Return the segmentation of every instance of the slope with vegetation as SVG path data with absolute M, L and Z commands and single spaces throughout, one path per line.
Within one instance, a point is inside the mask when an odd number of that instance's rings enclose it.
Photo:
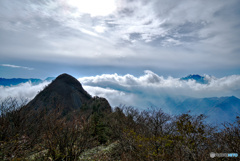
M 65 74 L 60 76 L 34 98 L 35 99 L 26 105 L 22 104 L 11 98 L 2 101 L 0 107 L 0 160 L 105 160 L 191 160 L 212 160 L 209 156 L 210 152 L 221 153 L 236 153 L 240 154 L 240 119 L 238 116 L 234 124 L 225 123 L 224 128 L 219 129 L 205 122 L 205 116 L 200 114 L 195 116 L 188 113 L 175 116 L 171 116 L 165 113 L 160 109 L 152 109 L 143 111 L 139 111 L 131 107 L 117 107 L 113 110 L 106 99 L 97 97 L 92 97 L 82 88 L 80 83 L 75 81 L 75 78 Z M 227 160 L 232 158 L 223 158 Z M 221 158 L 214 158 L 220 160 Z

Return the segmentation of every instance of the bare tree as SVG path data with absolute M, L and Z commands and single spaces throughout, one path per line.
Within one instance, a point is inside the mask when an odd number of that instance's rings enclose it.
M 44 148 L 48 150 L 47 156 L 51 157 L 54 160 L 78 160 L 82 152 L 83 152 L 87 149 L 92 148 L 94 145 L 94 138 L 90 137 L 91 133 L 91 124 L 83 118 L 81 117 L 72 116 L 71 120 L 66 120 L 66 118 L 61 118 L 61 112 L 56 113 L 55 111 L 54 111 L 44 117 L 43 126 L 43 131 L 42 135 Z
M 24 127 L 25 117 L 22 115 L 21 110 L 24 105 L 25 105 L 26 101 L 22 99 L 20 102 L 15 98 L 13 98 L 9 97 L 2 101 L 0 105 L 0 148 L 1 154 L 0 159 L 8 159 L 22 157 L 27 153 L 25 152 L 29 149 L 29 145 L 28 138 L 24 133 Z

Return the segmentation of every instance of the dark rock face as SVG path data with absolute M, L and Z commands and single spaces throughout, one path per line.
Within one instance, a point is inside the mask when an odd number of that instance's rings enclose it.
M 86 108 L 83 110 L 87 110 L 91 111 L 91 113 L 97 112 L 98 113 L 104 112 L 107 113 L 113 112 L 111 111 L 111 107 L 108 101 L 104 98 L 95 96 L 95 97 L 92 98 L 87 104 L 83 105 L 83 108 Z
M 90 103 L 92 99 L 92 98 L 83 88 L 79 81 L 73 77 L 67 74 L 62 74 L 57 77 L 54 81 L 36 96 L 26 107 L 29 111 L 30 109 L 41 110 L 50 110 L 58 108 L 63 109 L 64 114 L 74 110 L 80 109 L 83 104 L 85 105 Z

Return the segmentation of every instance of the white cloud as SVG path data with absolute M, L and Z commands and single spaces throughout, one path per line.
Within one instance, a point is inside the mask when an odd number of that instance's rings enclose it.
M 83 85 L 90 94 L 99 96 L 107 98 L 107 99 L 113 107 L 122 104 L 122 105 L 133 106 L 139 108 L 145 109 L 151 107 L 160 107 L 166 112 L 173 114 L 177 112 L 181 111 L 181 109 L 175 109 L 174 102 L 180 102 L 189 97 L 204 98 L 211 97 L 234 96 L 240 98 L 240 75 L 233 75 L 220 78 L 212 77 L 214 76 L 204 75 L 205 78 L 208 82 L 208 84 L 200 84 L 193 80 L 183 81 L 179 78 L 175 78 L 171 77 L 165 78 L 156 74 L 151 71 L 147 70 L 144 75 L 137 77 L 129 74 L 125 75 L 111 74 L 106 74 L 89 77 L 83 77 L 78 79 Z M 172 101 L 173 105 L 172 107 L 168 107 L 171 103 L 168 101 Z
M 136 102 L 140 102 L 138 97 L 131 93 L 127 93 L 120 91 L 108 88 L 106 88 L 90 86 L 83 85 L 84 89 L 88 92 L 93 96 L 97 96 L 106 98 L 109 102 L 111 106 L 115 107 L 121 105 L 137 105 Z
M 145 74 L 139 77 L 134 76 L 129 74 L 122 76 L 115 74 L 107 74 L 99 75 L 92 77 L 87 77 L 79 78 L 79 80 L 83 85 L 99 87 L 105 88 L 107 87 L 112 89 L 129 93 L 136 94 L 140 93 L 146 97 L 152 97 L 152 96 L 156 97 L 166 95 L 181 95 L 193 97 L 213 97 L 230 96 L 234 95 L 235 96 L 240 97 L 240 75 L 234 75 L 220 78 L 216 78 L 205 74 L 205 78 L 208 80 L 208 84 L 200 84 L 193 80 L 185 81 L 180 80 L 179 78 L 175 78 L 171 77 L 165 78 L 154 73 L 150 71 L 145 71 Z
M 93 27 L 96 32 L 100 33 L 104 33 L 106 29 L 106 27 L 102 26 L 98 25 L 100 26 L 97 26 Z
M 124 75 L 112 74 L 106 74 L 88 77 L 83 77 L 78 79 L 83 86 L 85 90 L 93 96 L 98 96 L 106 98 L 113 107 L 121 105 L 134 106 L 140 108 L 146 108 L 152 106 L 156 106 L 160 107 L 165 111 L 170 113 L 174 113 L 176 109 L 164 106 L 169 100 L 168 95 L 173 99 L 182 100 L 186 97 L 195 97 L 204 98 L 209 97 L 234 96 L 240 98 L 240 75 L 233 75 L 220 78 L 212 77 L 214 76 L 204 75 L 205 78 L 208 82 L 208 84 L 200 84 L 193 80 L 183 81 L 178 78 L 168 77 L 166 78 L 146 69 L 145 74 L 138 77 L 128 74 Z M 29 82 L 15 86 L 7 87 L 0 86 L 0 93 L 1 99 L 7 98 L 9 96 L 19 98 L 27 98 L 30 100 L 34 98 L 36 94 L 44 88 L 50 82 L 45 82 L 38 85 L 33 85 Z
M 90 0 L 87 1 L 83 0 L 68 0 L 67 3 L 71 5 L 73 7 L 77 8 L 78 11 L 82 13 L 87 13 L 94 17 L 95 16 L 106 16 L 110 14 L 116 10 L 116 5 L 115 0 L 100 0 L 102 1 Z
M 35 97 L 37 93 L 43 89 L 43 88 L 49 84 L 49 82 L 44 82 L 37 85 L 33 85 L 32 83 L 28 82 L 24 83 L 22 83 L 16 86 L 9 86 L 11 87 L 5 86 L 0 86 L 0 99 L 4 100 L 5 99 L 8 97 L 16 98 L 17 99 L 21 99 L 21 98 L 29 100 L 29 101 Z

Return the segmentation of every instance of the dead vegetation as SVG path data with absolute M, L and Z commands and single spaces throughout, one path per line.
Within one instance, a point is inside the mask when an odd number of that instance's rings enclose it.
M 83 110 L 77 111 L 63 117 L 61 114 L 62 109 L 60 107 L 49 112 L 43 111 L 22 111 L 23 104 L 19 103 L 16 99 L 9 98 L 2 101 L 0 107 L 0 160 L 132 160 L 206 160 L 210 160 L 209 152 L 224 153 L 236 153 L 240 154 L 240 120 L 238 116 L 235 123 L 225 123 L 221 130 L 206 123 L 204 115 L 193 116 L 188 113 L 175 116 L 171 116 L 158 109 L 154 109 L 147 111 L 139 111 L 131 107 L 126 107 L 116 108 L 111 112 L 104 112 L 103 107 L 92 103 L 90 113 L 86 104 Z M 232 158 L 223 158 L 227 160 Z

